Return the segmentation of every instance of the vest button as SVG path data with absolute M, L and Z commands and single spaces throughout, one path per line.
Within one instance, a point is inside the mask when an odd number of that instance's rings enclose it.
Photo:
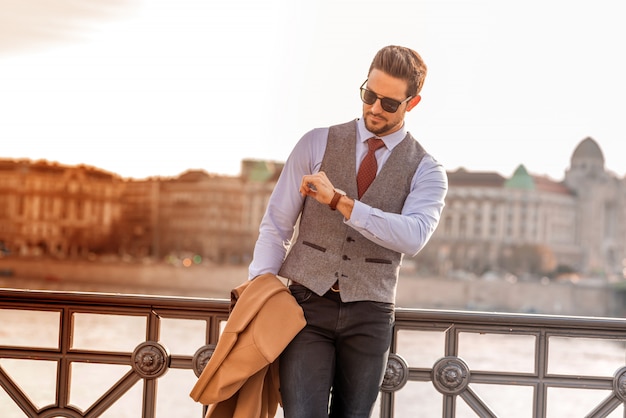
M 343 255 L 342 258 L 342 259 L 348 261 L 346 260 L 350 260 L 350 259 L 347 255 Z
M 347 242 L 354 242 L 355 240 L 351 237 L 347 237 Z

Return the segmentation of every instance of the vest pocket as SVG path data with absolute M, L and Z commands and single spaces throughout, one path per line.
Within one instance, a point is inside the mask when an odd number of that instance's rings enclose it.
M 371 258 L 365 258 L 365 262 L 371 263 L 386 264 L 392 264 L 392 261 L 387 259 Z
M 317 250 L 322 252 L 326 252 L 326 248 L 320 246 L 313 243 L 307 241 L 303 241 L 302 244 L 310 247 Z

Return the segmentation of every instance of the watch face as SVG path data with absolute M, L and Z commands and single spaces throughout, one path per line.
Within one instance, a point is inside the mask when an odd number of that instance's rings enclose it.
M 340 194 L 341 195 L 345 196 L 346 194 L 347 193 L 340 189 L 334 189 L 335 191 L 336 192 Z

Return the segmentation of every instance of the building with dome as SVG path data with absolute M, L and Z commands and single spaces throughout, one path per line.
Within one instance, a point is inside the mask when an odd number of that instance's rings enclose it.
M 418 257 L 419 265 L 438 274 L 449 274 L 456 270 L 482 276 L 486 272 L 503 272 L 524 276 L 560 275 L 574 272 L 584 277 L 623 278 L 626 231 L 626 203 L 624 199 L 626 188 L 624 181 L 605 169 L 603 153 L 595 140 L 589 137 L 581 141 L 574 151 L 563 181 L 558 182 L 546 177 L 529 174 L 523 164 L 518 167 L 510 179 L 491 172 L 471 172 L 461 169 L 449 173 L 449 191 L 441 221 L 428 246 Z

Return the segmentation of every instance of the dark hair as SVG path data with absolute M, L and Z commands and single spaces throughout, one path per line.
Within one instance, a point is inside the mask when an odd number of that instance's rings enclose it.
M 412 49 L 400 46 L 391 45 L 383 48 L 376 54 L 371 64 L 368 74 L 375 68 L 392 76 L 406 81 L 408 85 L 407 95 L 414 97 L 418 95 L 422 89 L 425 77 L 427 73 L 427 67 L 419 54 Z

